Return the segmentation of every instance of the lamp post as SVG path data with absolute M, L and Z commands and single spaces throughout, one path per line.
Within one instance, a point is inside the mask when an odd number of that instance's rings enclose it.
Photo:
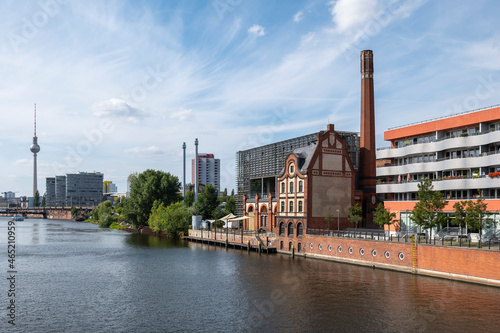
M 338 230 L 337 230 L 339 234 L 339 225 L 340 213 L 340 209 L 337 209 L 336 211 L 338 215 Z

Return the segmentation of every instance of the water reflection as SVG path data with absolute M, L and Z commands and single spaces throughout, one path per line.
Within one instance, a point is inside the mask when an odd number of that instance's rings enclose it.
M 489 287 L 364 267 L 282 255 L 269 255 L 178 241 L 100 228 L 94 225 L 69 222 L 54 222 L 29 220 L 20 224 L 16 241 L 20 245 L 17 260 L 20 276 L 17 287 L 19 291 L 18 331 L 129 332 L 263 332 L 329 332 L 333 331 L 346 332 L 368 331 L 373 332 L 403 332 L 466 331 L 497 332 L 500 324 L 496 303 L 500 297 L 500 288 Z M 6 247 L 6 224 L 0 222 L 0 247 Z M 0 331 L 6 331 L 5 321 L 0 321 Z

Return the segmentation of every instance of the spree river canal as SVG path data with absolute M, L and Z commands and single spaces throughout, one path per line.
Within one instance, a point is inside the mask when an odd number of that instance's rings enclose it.
M 32 219 L 15 222 L 15 297 L 7 296 L 12 284 L 7 252 L 8 244 L 7 218 L 0 218 L 0 255 L 3 277 L 0 284 L 1 306 L 0 331 L 37 332 L 500 332 L 500 288 L 491 287 L 337 263 L 273 254 L 269 255 L 237 250 L 226 250 L 206 245 L 161 239 L 155 237 L 100 228 L 87 223 Z M 10 310 L 6 309 L 14 299 L 15 327 L 8 323 Z

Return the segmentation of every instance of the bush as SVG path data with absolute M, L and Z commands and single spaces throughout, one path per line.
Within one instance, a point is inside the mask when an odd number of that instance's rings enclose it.
M 108 228 L 110 227 L 112 223 L 117 221 L 117 217 L 112 213 L 108 213 L 103 218 L 99 220 L 99 226 L 104 228 Z

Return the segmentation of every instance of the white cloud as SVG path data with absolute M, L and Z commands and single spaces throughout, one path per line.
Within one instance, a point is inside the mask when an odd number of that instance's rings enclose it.
M 181 108 L 181 109 L 175 112 L 170 113 L 169 118 L 171 119 L 175 119 L 180 121 L 184 121 L 189 118 L 191 118 L 192 121 L 192 117 L 193 113 L 191 109 L 189 109 Z
M 31 164 L 31 161 L 27 159 L 18 159 L 20 160 L 16 160 L 13 164 L 16 166 L 26 166 Z
M 91 107 L 95 116 L 100 117 L 104 117 L 123 118 L 131 122 L 136 122 L 141 119 L 147 116 L 146 113 L 138 108 L 132 106 L 123 100 L 115 98 L 111 98 L 111 99 L 104 101 L 96 103 Z
M 377 0 L 339 0 L 330 2 L 330 12 L 332 16 L 332 20 L 336 25 L 337 31 L 343 33 L 350 33 L 362 27 L 373 17 L 377 10 Z
M 303 18 L 303 13 L 302 11 L 298 11 L 294 16 L 294 22 L 300 22 Z
M 146 147 L 136 147 L 124 150 L 126 151 L 124 152 L 128 154 L 139 155 L 152 155 L 161 154 L 163 153 L 158 147 L 153 145 L 154 146 Z
M 256 36 L 264 36 L 266 33 L 264 27 L 256 24 L 254 25 L 248 29 L 248 32 L 255 35 Z

